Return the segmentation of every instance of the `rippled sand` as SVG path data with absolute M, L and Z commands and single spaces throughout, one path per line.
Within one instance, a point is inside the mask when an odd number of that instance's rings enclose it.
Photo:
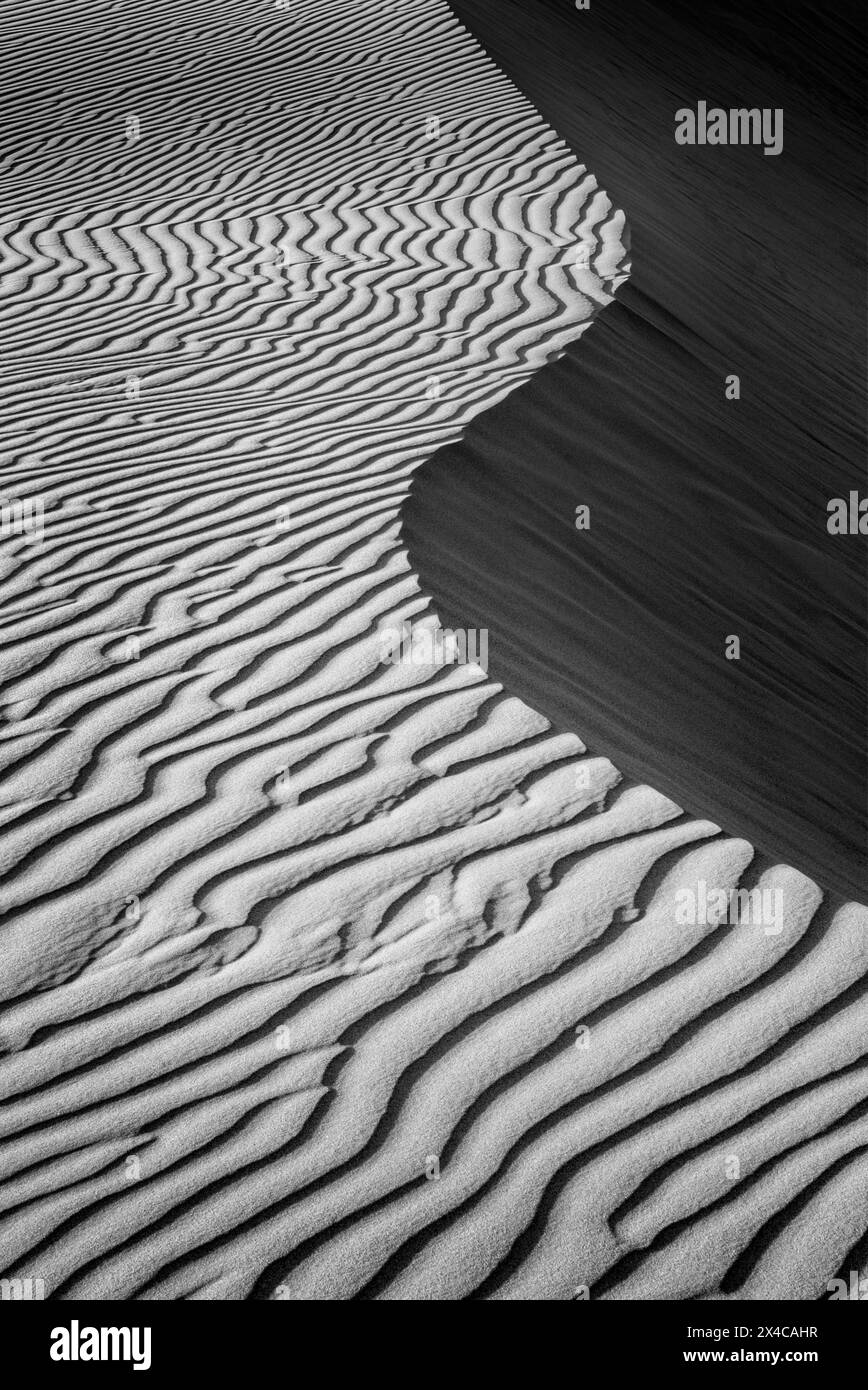
M 749 880 L 752 849 L 593 756 L 473 665 L 384 664 L 381 628 L 437 616 L 409 566 L 399 512 L 417 466 L 581 335 L 627 273 L 624 215 L 441 3 L 264 6 L 161 3 L 122 12 L 102 0 L 81 15 L 13 3 L 19 46 L 10 84 L 21 132 L 1 190 L 4 485 L 8 496 L 44 499 L 44 539 L 16 533 L 3 541 L 2 833 L 0 1259 L 5 1274 L 41 1278 L 57 1298 L 570 1298 L 587 1286 L 594 1297 L 816 1297 L 865 1228 L 865 909 L 829 906 L 806 875 L 775 865 L 759 879 L 786 903 L 781 931 L 675 923 L 677 895 L 704 880 L 728 889 Z M 33 55 L 49 73 L 36 106 L 17 79 Z M 790 1222 L 779 1218 L 813 1182 Z

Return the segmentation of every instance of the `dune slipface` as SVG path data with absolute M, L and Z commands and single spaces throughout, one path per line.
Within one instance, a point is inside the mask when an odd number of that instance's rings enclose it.
M 4 1273 L 41 1279 L 53 1298 L 572 1298 L 578 1286 L 604 1297 L 818 1297 L 864 1233 L 865 910 L 826 901 L 813 881 L 782 865 L 756 871 L 751 848 L 619 773 L 490 680 L 479 664 L 395 660 L 385 633 L 437 622 L 401 545 L 400 510 L 415 466 L 577 338 L 626 273 L 624 216 L 440 2 L 394 4 L 261 6 L 155 3 L 134 15 L 97 3 L 70 36 L 53 7 L 11 6 L 20 33 L 9 88 L 20 138 L 2 192 L 4 494 L 9 500 L 1 582 L 4 631 L 0 1243 Z M 52 75 L 37 105 L 15 85 L 33 50 Z
M 586 157 L 615 202 L 629 210 L 635 271 L 597 327 L 420 469 L 403 515 L 403 534 L 421 586 L 436 598 L 440 618 L 490 629 L 491 674 L 562 729 L 575 730 L 619 767 L 846 897 L 868 901 L 868 553 L 864 537 L 829 534 L 828 499 L 865 491 L 868 278 L 864 250 L 865 7 L 843 0 L 821 10 L 809 0 L 621 0 L 579 14 L 567 0 L 453 0 L 458 15 L 573 150 Z M 673 136 L 675 110 L 712 91 L 723 106 L 738 106 L 750 95 L 785 114 L 785 149 L 768 159 L 758 148 L 684 147 Z M 741 660 L 725 658 L 727 635 L 739 635 Z M 588 507 L 588 530 L 576 530 L 576 504 Z

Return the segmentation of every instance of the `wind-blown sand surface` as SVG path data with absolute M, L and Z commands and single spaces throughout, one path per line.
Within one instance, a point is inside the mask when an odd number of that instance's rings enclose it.
M 4 1273 L 40 1279 L 59 1298 L 571 1298 L 580 1285 L 607 1297 L 819 1297 L 866 1231 L 866 914 L 783 865 L 763 868 L 758 885 L 783 894 L 782 928 L 675 924 L 676 891 L 753 882 L 753 850 L 594 756 L 471 665 L 440 668 L 382 664 L 380 627 L 433 615 L 401 544 L 400 511 L 414 467 L 576 339 L 627 271 L 623 214 L 440 2 L 292 5 L 161 3 L 137 9 L 11 6 L 5 21 L 17 37 L 8 118 L 19 132 L 0 207 L 5 494 L 47 497 L 43 544 L 15 534 L 3 542 L 4 724 L 0 1162 L 0 1248 Z M 44 66 L 48 79 L 34 111 L 31 74 Z M 574 266 L 578 244 L 594 248 L 590 271 Z

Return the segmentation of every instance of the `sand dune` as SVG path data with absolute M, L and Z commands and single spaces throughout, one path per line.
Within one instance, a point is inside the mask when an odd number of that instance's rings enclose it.
M 866 112 L 858 56 L 864 48 L 864 6 L 842 0 L 822 12 L 808 0 L 705 0 L 629 0 L 582 15 L 562 0 L 453 0 L 458 15 L 629 215 L 636 250 L 634 272 L 593 330 L 421 468 L 403 515 L 403 534 L 423 589 L 437 598 L 442 618 L 489 628 L 494 672 L 510 691 L 637 777 L 846 897 L 868 901 L 868 551 L 856 536 L 843 543 L 826 530 L 828 498 L 866 489 L 865 322 L 868 277 L 863 250 Z M 755 157 L 751 149 L 684 148 L 673 139 L 673 112 L 712 91 L 724 107 L 754 100 L 786 111 L 786 146 L 780 158 Z M 573 524 L 577 503 L 588 505 L 592 525 L 580 535 Z M 724 658 L 727 634 L 741 638 L 741 662 Z M 726 399 L 728 375 L 738 375 L 740 399 Z M 496 497 L 498 526 L 485 525 Z
M 44 537 L 20 530 L 2 540 L 3 720 L 0 1066 L 0 1265 L 64 1298 L 571 1298 L 581 1285 L 604 1297 L 818 1297 L 858 1241 L 864 1140 L 866 910 L 826 899 L 811 878 L 781 864 L 758 870 L 751 847 L 631 780 L 507 692 L 479 666 L 383 662 L 383 628 L 437 621 L 401 541 L 401 506 L 418 465 L 577 339 L 628 273 L 625 217 L 440 1 L 274 7 L 161 2 L 122 12 L 101 0 L 86 12 L 11 4 L 18 51 L 8 77 L 17 144 L 1 188 L 4 496 L 44 501 Z M 781 928 L 676 920 L 677 895 L 708 882 L 728 891 L 755 884 L 783 902 Z M 16 75 L 28 63 L 51 72 L 36 110 Z

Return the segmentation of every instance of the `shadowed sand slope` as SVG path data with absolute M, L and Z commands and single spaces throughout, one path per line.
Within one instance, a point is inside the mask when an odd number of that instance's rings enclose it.
M 630 216 L 636 268 L 596 331 L 421 470 L 405 513 L 405 536 L 414 568 L 448 620 L 490 628 L 491 673 L 563 728 L 574 729 L 619 766 L 850 897 L 868 899 L 868 612 L 868 547 L 864 536 L 828 534 L 828 499 L 866 493 L 864 81 L 860 78 L 866 8 L 846 0 L 824 9 L 803 0 L 707 0 L 624 0 L 580 13 L 562 0 L 455 0 L 457 12 L 574 150 L 588 151 L 599 179 Z M 783 150 L 769 158 L 759 148 L 684 147 L 674 141 L 674 112 L 698 102 L 782 109 Z M 576 506 L 590 507 L 590 530 L 576 532 Z M 741 640 L 741 661 L 724 657 L 729 634 Z M 741 399 L 727 400 L 724 386 L 735 374 Z
M 864 1235 L 865 912 L 824 898 L 805 875 L 756 860 L 750 846 L 619 773 L 470 665 L 383 661 L 383 626 L 436 621 L 401 544 L 400 511 L 415 466 L 576 339 L 625 273 L 624 216 L 441 3 L 233 5 L 155 4 L 136 11 L 13 4 L 15 159 L 1 188 L 4 490 L 32 509 L 3 544 L 2 809 L 0 1259 L 5 1274 L 41 1278 L 57 1298 L 570 1298 L 579 1284 L 607 1297 L 818 1295 Z M 764 889 L 774 920 L 751 921 L 751 898 L 685 917 L 678 894 Z M 37 111 L 15 83 L 33 55 L 52 73 Z M 31 504 L 45 496 L 41 541 Z

